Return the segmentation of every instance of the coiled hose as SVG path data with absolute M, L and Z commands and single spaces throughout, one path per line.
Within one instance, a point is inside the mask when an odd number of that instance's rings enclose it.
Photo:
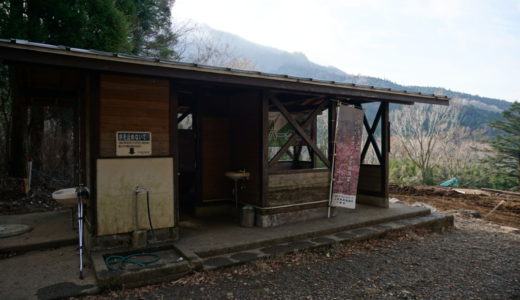
M 150 253 L 140 253 L 138 254 L 133 254 L 125 256 L 117 255 L 112 255 L 105 258 L 105 263 L 110 271 L 115 271 L 120 270 L 124 270 L 127 264 L 133 264 L 138 265 L 142 267 L 156 262 L 160 260 L 159 255 Z M 135 258 L 140 258 L 143 257 L 151 257 L 147 260 L 138 260 Z M 117 265 L 117 267 L 114 266 Z

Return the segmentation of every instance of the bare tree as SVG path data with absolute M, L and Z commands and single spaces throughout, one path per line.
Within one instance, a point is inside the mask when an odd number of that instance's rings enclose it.
M 419 176 L 422 184 L 426 184 L 433 165 L 436 159 L 440 158 L 443 151 L 446 147 L 455 137 L 455 130 L 458 126 L 460 115 L 460 108 L 457 106 L 437 106 L 421 104 L 417 104 L 413 106 L 405 106 L 398 110 L 393 111 L 390 116 L 392 127 L 392 134 L 398 137 L 394 139 L 396 147 L 391 150 L 395 153 L 395 148 L 401 149 L 402 157 L 410 160 L 419 170 Z

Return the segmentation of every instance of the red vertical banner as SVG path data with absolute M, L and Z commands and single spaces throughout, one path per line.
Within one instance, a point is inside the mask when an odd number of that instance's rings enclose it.
M 336 207 L 355 208 L 361 158 L 361 149 L 362 131 L 364 112 L 360 109 L 350 106 L 340 105 L 338 110 L 336 128 L 333 170 L 332 174 L 330 206 Z

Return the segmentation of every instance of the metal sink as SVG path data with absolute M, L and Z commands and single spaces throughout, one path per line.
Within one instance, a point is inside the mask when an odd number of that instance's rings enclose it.
M 249 172 L 241 171 L 228 171 L 230 172 L 225 172 L 225 176 L 235 181 L 242 180 L 248 180 L 250 176 L 250 174 Z

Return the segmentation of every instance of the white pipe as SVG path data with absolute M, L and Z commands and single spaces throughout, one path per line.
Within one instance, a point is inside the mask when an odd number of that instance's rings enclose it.
M 330 200 L 318 200 L 320 201 L 304 202 L 306 203 L 290 204 L 277 206 L 269 207 L 261 207 L 256 205 L 250 204 L 246 202 L 240 202 L 242 203 L 256 208 L 262 210 L 266 210 L 282 208 L 299 206 L 313 204 L 315 204 L 327 202 Z
M 334 124 L 335 127 L 332 153 L 331 172 L 330 186 L 329 191 L 329 198 L 328 203 L 329 201 L 328 210 L 328 218 L 332 217 L 331 216 L 331 204 L 333 192 L 334 174 L 334 168 L 336 152 L 336 144 L 338 128 L 338 119 L 339 114 L 338 113 L 339 109 L 342 104 L 340 102 L 339 105 L 336 105 L 335 110 L 336 108 Z

